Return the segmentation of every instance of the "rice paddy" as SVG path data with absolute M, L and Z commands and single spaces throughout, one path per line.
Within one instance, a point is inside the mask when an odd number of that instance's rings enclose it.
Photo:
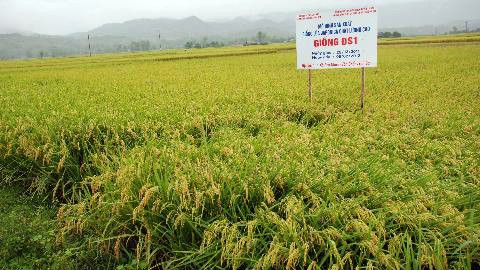
M 367 70 L 366 111 L 359 110 L 360 70 L 314 71 L 314 101 L 309 103 L 307 92 L 307 74 L 295 69 L 295 50 L 289 45 L 109 55 L 44 60 L 0 62 L 0 186 L 19 186 L 57 206 L 54 235 L 56 248 L 66 250 L 61 256 L 79 264 L 72 268 L 99 267 L 125 269 L 477 269 L 480 264 L 480 47 L 475 43 L 464 44 L 379 46 L 379 67 Z

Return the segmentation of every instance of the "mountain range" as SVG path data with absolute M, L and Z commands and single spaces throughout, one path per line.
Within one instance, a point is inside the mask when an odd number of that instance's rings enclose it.
M 256 41 L 256 34 L 260 31 L 266 34 L 265 41 L 276 42 L 291 40 L 295 35 L 295 15 L 299 12 L 290 12 L 280 13 L 273 13 L 249 17 L 239 17 L 229 20 L 212 22 L 206 21 L 194 16 L 181 19 L 158 18 L 154 19 L 137 19 L 119 23 L 108 23 L 86 32 L 76 33 L 63 36 L 55 36 L 41 35 L 26 31 L 20 33 L 0 34 L 0 59 L 43 57 L 52 57 L 83 54 L 88 53 L 88 44 L 90 43 L 94 53 L 173 48 L 183 47 L 187 42 L 207 43 L 212 42 L 227 44 L 243 44 L 247 41 Z M 452 20 L 456 17 L 451 14 L 454 7 L 447 5 L 442 8 L 433 9 L 424 3 L 412 9 L 412 5 L 402 4 L 381 7 L 379 11 L 379 31 L 398 31 L 404 35 L 425 35 L 449 33 L 455 29 L 459 31 L 465 30 L 465 20 Z M 469 19 L 468 24 L 469 30 L 480 30 L 480 19 Z M 88 35 L 91 39 L 87 40 Z
M 286 19 L 280 22 L 276 22 L 268 19 L 262 19 L 254 21 L 239 17 L 230 21 L 222 22 L 210 22 L 204 21 L 194 16 L 181 19 L 168 19 L 164 18 L 156 19 L 141 19 L 133 20 L 122 23 L 111 23 L 103 25 L 87 32 L 94 36 L 120 36 L 133 38 L 152 39 L 152 37 L 158 38 L 159 33 L 163 39 L 168 40 L 197 39 L 205 37 L 220 39 L 236 38 L 243 37 L 252 37 L 259 31 L 267 32 L 273 36 L 293 36 L 295 29 L 295 21 L 292 19 Z M 70 35 L 72 37 L 83 37 L 88 33 L 78 33 Z

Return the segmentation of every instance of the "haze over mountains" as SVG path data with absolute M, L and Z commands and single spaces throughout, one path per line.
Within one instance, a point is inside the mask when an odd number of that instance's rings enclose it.
M 184 40 L 195 39 L 207 37 L 210 39 L 216 39 L 223 40 L 235 38 L 251 38 L 259 31 L 263 31 L 268 33 L 272 36 L 278 36 L 285 37 L 294 35 L 295 27 L 295 21 L 291 18 L 285 18 L 285 20 L 278 22 L 266 19 L 262 19 L 253 21 L 239 17 L 230 21 L 220 22 L 210 22 L 204 21 L 195 16 L 191 16 L 180 20 L 163 18 L 157 19 L 141 19 L 133 20 L 122 23 L 109 23 L 87 32 L 95 36 L 120 36 L 132 38 L 139 38 L 150 39 L 153 37 L 158 38 L 159 33 L 166 41 Z M 84 37 L 86 33 L 77 33 L 69 36 L 76 37 Z
M 242 44 L 246 41 L 254 41 L 257 33 L 261 31 L 267 34 L 266 41 L 280 42 L 295 38 L 295 16 L 298 12 L 273 13 L 246 17 L 238 17 L 231 20 L 215 21 L 206 21 L 194 16 L 181 19 L 160 18 L 156 19 L 140 19 L 132 20 L 121 23 L 111 23 L 105 24 L 89 31 L 61 36 L 55 36 L 41 35 L 26 31 L 18 33 L 0 34 L 0 58 L 6 59 L 10 58 L 51 57 L 82 54 L 88 53 L 88 43 L 87 36 L 90 35 L 94 53 L 183 47 L 186 42 L 192 41 L 200 43 L 215 42 L 227 44 Z M 379 25 L 380 31 L 398 31 L 405 35 L 417 35 L 440 34 L 448 33 L 454 29 L 465 30 L 465 20 L 468 20 L 469 31 L 480 29 L 480 18 L 463 17 L 461 10 L 467 8 L 452 1 L 442 1 L 443 5 L 435 5 L 434 2 L 429 1 L 416 3 L 394 4 L 379 7 Z

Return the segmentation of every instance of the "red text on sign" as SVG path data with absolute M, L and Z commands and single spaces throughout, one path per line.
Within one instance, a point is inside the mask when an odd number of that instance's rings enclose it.
M 318 39 L 314 40 L 314 47 L 325 47 L 338 46 L 339 44 L 344 45 L 357 45 L 358 43 L 358 37 L 346 37 L 342 38 L 328 38 Z

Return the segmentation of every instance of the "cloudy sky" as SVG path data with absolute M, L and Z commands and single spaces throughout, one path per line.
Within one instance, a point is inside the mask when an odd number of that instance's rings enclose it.
M 65 34 L 89 30 L 105 23 L 118 22 L 139 18 L 157 18 L 161 17 L 180 18 L 194 15 L 206 20 L 220 20 L 240 16 L 248 16 L 276 12 L 290 12 L 315 9 L 328 8 L 334 5 L 351 6 L 360 3 L 376 3 L 380 5 L 394 5 L 400 3 L 419 3 L 433 0 L 0 0 L 0 33 L 5 33 L 19 31 L 31 31 L 44 34 Z M 464 14 L 457 14 L 452 19 L 476 16 L 480 7 L 480 0 L 437 0 L 433 3 L 448 2 L 467 6 L 455 12 Z

